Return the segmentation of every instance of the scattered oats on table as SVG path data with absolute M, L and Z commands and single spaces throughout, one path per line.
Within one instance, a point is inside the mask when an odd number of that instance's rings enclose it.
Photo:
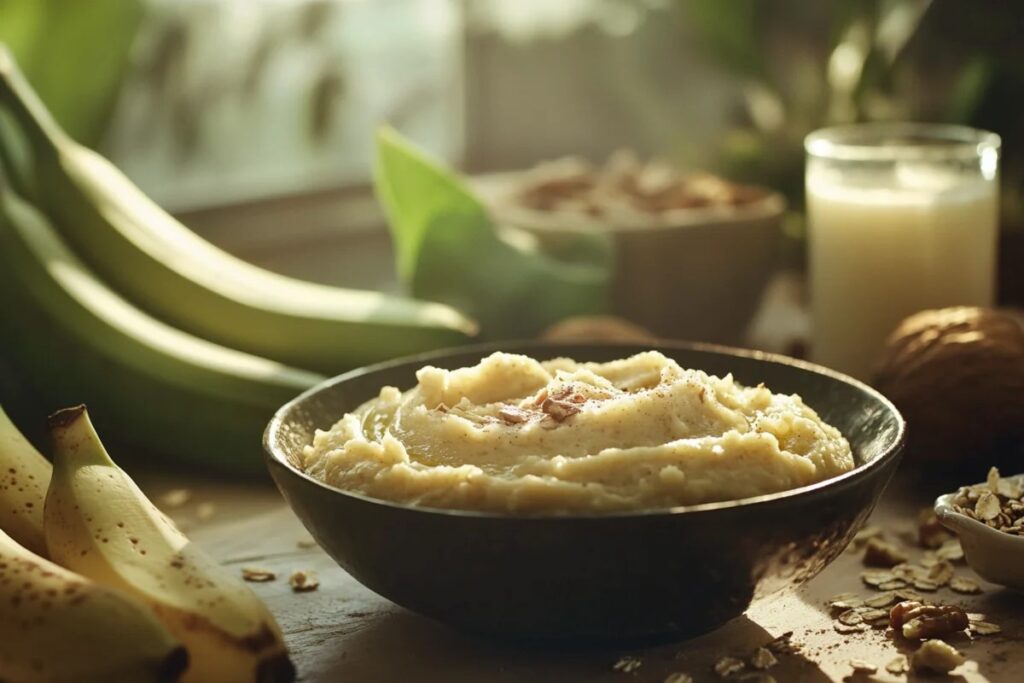
M 963 576 L 954 576 L 949 583 L 949 588 L 955 592 L 963 594 L 977 594 L 983 592 L 978 582 L 971 578 Z
M 983 635 L 993 635 L 1001 632 L 1001 627 L 996 624 L 980 620 L 978 621 L 972 621 L 969 625 L 969 629 L 972 634 Z
M 178 488 L 167 492 L 160 497 L 161 504 L 168 508 L 178 508 L 183 506 L 188 503 L 192 495 L 190 489 Z
M 727 656 L 721 658 L 715 663 L 713 668 L 715 673 L 720 677 L 725 678 L 737 674 L 745 669 L 745 663 L 740 659 L 733 657 Z
M 611 669 L 624 673 L 633 673 L 641 667 L 643 663 L 640 658 L 629 656 L 620 657 L 613 665 Z
M 213 503 L 207 502 L 202 502 L 196 508 L 196 517 L 201 521 L 207 521 L 213 518 L 216 513 L 216 507 Z
M 318 576 L 316 572 L 311 570 L 295 570 L 289 577 L 289 584 L 294 592 L 309 592 L 317 590 L 320 584 Z
M 276 573 L 273 571 L 268 569 L 257 567 L 242 567 L 241 572 L 242 577 L 245 581 L 252 582 L 268 582 L 276 579 Z
M 887 607 L 900 600 L 895 591 L 886 591 L 867 598 L 863 600 L 863 605 L 872 608 L 878 608 Z
M 749 660 L 751 667 L 758 670 L 765 670 L 774 666 L 779 662 L 771 651 L 765 647 L 760 647 L 752 654 Z
M 300 539 L 296 541 L 296 546 L 300 549 L 309 549 L 316 548 L 318 545 L 314 539 L 310 536 L 300 538 Z
M 875 674 L 878 668 L 877 666 L 859 659 L 850 659 L 848 663 L 855 673 L 860 673 Z
M 958 562 L 964 559 L 963 549 L 958 538 L 947 540 L 936 552 L 936 556 L 941 560 L 947 560 L 951 562 Z
M 675 672 L 670 674 L 664 679 L 663 683 L 693 683 L 693 678 L 689 674 L 682 672 Z
M 899 675 L 907 673 L 909 669 L 909 663 L 907 657 L 901 654 L 887 663 L 885 668 L 887 672 L 895 675 Z

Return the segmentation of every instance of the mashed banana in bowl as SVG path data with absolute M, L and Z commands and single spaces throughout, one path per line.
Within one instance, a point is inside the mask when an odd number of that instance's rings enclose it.
M 846 439 L 795 395 L 774 394 L 764 386 L 744 387 L 734 381 L 683 368 L 661 353 L 651 351 L 608 363 L 580 363 L 564 357 L 541 362 L 524 355 L 494 353 L 475 366 L 449 370 L 428 366 L 417 371 L 417 385 L 405 392 L 391 386 L 325 431 L 319 431 L 304 453 L 305 472 L 337 488 L 409 505 L 518 514 L 592 513 L 660 508 L 742 498 L 787 490 L 830 478 L 854 468 L 854 459 Z

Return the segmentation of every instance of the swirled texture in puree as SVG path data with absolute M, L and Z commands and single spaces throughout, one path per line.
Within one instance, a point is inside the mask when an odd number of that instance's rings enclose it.
M 515 513 L 571 513 L 658 508 L 748 497 L 806 485 L 850 470 L 855 464 L 847 441 L 796 396 L 773 394 L 767 387 L 742 387 L 729 376 L 720 378 L 686 368 L 653 350 L 610 363 L 580 363 L 564 358 L 541 362 L 522 355 L 495 353 L 474 366 L 450 371 L 427 366 L 417 372 L 418 385 L 404 393 L 391 386 L 326 431 L 318 431 L 304 455 L 306 472 L 333 486 L 374 497 L 413 505 Z

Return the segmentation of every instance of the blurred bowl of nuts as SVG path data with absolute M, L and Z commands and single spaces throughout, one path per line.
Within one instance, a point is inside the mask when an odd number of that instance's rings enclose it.
M 997 469 L 992 467 L 985 482 L 960 488 L 955 492 L 940 496 L 935 503 L 935 512 L 941 523 L 959 536 L 967 563 L 981 576 L 988 581 L 1019 591 L 1024 591 L 1024 475 L 1002 478 Z
M 746 329 L 759 304 L 761 293 L 776 267 L 781 221 L 787 204 L 780 194 L 764 188 L 737 184 L 705 172 L 687 173 L 660 161 L 641 162 L 634 153 L 624 150 L 614 153 L 601 168 L 578 158 L 566 158 L 545 163 L 523 172 L 494 176 L 477 187 L 501 223 L 530 233 L 548 248 L 557 252 L 578 241 L 581 234 L 602 236 L 614 242 L 615 264 L 610 312 L 666 338 L 682 338 L 742 346 Z

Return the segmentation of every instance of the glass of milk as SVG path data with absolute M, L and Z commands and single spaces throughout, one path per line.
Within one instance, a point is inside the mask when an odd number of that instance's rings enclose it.
M 806 138 L 806 195 L 812 324 L 811 355 L 816 362 L 868 380 L 888 336 L 904 317 L 924 309 L 960 305 L 989 306 L 994 299 L 998 220 L 998 167 L 1000 138 L 992 133 L 959 126 L 911 123 L 882 123 L 845 126 L 816 131 Z

